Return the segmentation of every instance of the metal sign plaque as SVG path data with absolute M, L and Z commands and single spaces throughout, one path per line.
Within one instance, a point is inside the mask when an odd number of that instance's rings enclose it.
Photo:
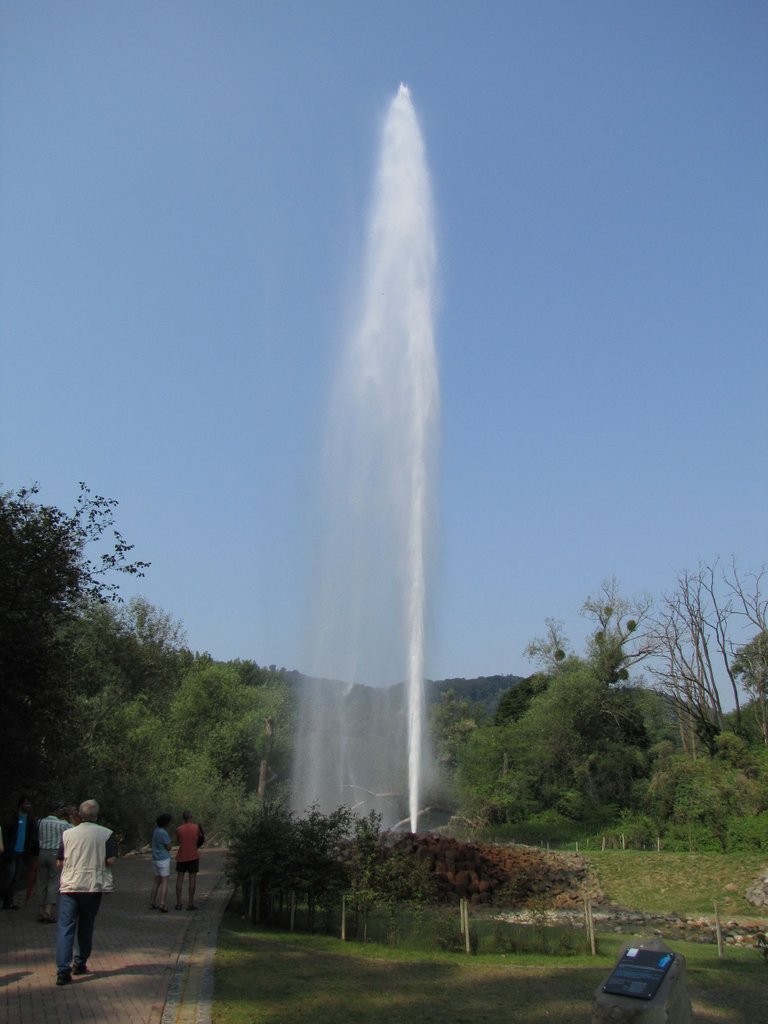
M 646 1000 L 652 1000 L 676 956 L 673 952 L 630 947 L 625 952 L 602 987 L 603 992 L 611 994 Z

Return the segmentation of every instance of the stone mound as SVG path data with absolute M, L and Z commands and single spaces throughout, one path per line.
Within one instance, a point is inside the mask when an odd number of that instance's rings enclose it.
M 747 901 L 758 907 L 768 907 L 768 872 L 764 872 L 747 890 L 745 894 Z
M 465 843 L 448 837 L 408 835 L 395 844 L 398 848 L 426 863 L 435 881 L 439 900 L 451 901 L 467 898 L 473 904 L 493 904 L 514 907 L 544 906 L 557 909 L 569 909 L 581 906 L 587 897 L 597 904 L 603 899 L 596 879 L 586 859 L 576 854 L 552 852 L 530 846 Z

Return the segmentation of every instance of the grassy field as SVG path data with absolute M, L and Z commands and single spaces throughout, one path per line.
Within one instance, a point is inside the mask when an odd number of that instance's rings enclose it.
M 744 895 L 747 889 L 757 877 L 768 872 L 768 859 L 765 854 L 753 853 L 725 854 L 686 854 L 627 851 L 589 853 L 588 858 L 594 866 L 604 893 L 609 900 L 629 909 L 655 913 L 676 913 L 687 916 L 700 914 L 713 915 L 716 901 L 722 917 L 751 918 L 762 914 L 747 902 Z
M 216 961 L 213 1024 L 439 1024 L 473 1024 L 486 1019 L 512 1024 L 590 1024 L 592 998 L 631 936 L 599 934 L 599 956 L 546 957 L 527 955 L 479 955 L 402 951 L 374 944 L 344 943 L 335 938 L 265 931 L 229 912 L 222 927 Z M 755 910 L 743 899 L 743 892 L 766 864 L 759 856 L 682 855 L 611 851 L 590 856 L 609 899 L 627 908 L 662 913 L 711 914 L 716 900 L 723 917 L 755 918 Z M 767 1019 L 768 967 L 753 949 L 727 949 L 725 959 L 718 959 L 716 946 L 669 941 L 669 945 L 686 959 L 688 985 L 697 1024 L 756 1024 Z
M 216 959 L 213 1024 L 384 1024 L 473 1024 L 488 1019 L 513 1024 L 590 1024 L 592 997 L 622 950 L 625 938 L 600 937 L 601 956 L 548 960 L 529 957 L 469 957 L 459 954 L 405 955 L 381 946 L 342 943 L 336 939 L 263 932 L 230 916 L 223 927 Z M 731 950 L 725 960 L 718 960 L 716 947 L 669 943 L 686 958 L 689 991 L 697 1024 L 757 1024 L 765 1019 L 768 969 L 752 950 Z

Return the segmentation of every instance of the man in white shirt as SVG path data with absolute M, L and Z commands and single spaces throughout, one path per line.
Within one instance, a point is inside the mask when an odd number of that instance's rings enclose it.
M 82 823 L 62 833 L 58 862 L 61 870 L 56 956 L 57 974 L 56 985 L 67 985 L 74 975 L 88 974 L 87 961 L 92 949 L 94 925 L 103 893 L 113 891 L 113 880 L 110 868 L 117 858 L 118 850 L 117 839 L 111 830 L 96 823 L 100 811 L 96 800 L 86 800 L 80 805 L 79 814 Z M 78 950 L 73 960 L 73 950 L 76 935 Z

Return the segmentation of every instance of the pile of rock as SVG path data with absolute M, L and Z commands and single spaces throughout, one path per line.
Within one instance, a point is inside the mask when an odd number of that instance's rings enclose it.
M 469 899 L 472 904 L 500 903 L 509 906 L 528 906 L 542 904 L 558 908 L 579 907 L 585 898 L 598 902 L 603 898 L 587 860 L 575 854 L 557 853 L 527 846 L 465 843 L 448 837 L 435 835 L 419 836 L 410 835 L 397 842 L 398 847 L 426 864 L 434 879 L 439 897 L 444 900 Z
M 747 900 L 754 905 L 760 907 L 764 907 L 768 906 L 768 874 L 764 874 L 754 881 L 752 885 L 747 890 L 745 894 Z

